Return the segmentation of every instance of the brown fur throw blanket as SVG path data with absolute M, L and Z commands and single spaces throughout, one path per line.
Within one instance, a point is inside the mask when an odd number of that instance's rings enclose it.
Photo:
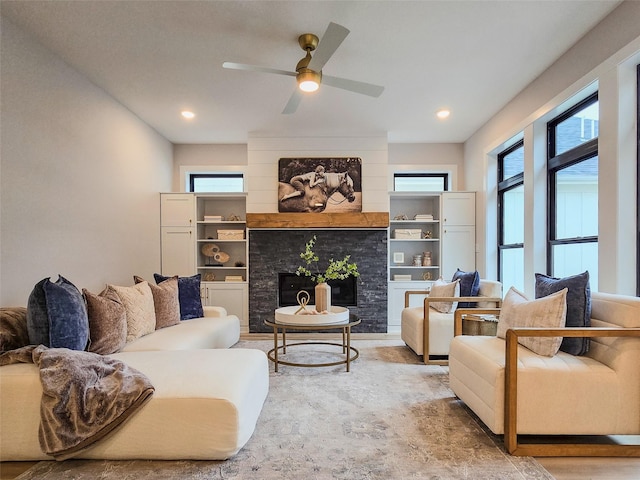
M 39 432 L 40 445 L 44 453 L 52 456 L 57 460 L 64 460 L 77 455 L 121 425 L 151 398 L 154 388 L 146 376 L 118 360 L 88 352 L 32 345 L 0 354 L 0 366 L 16 363 L 33 363 L 39 367 L 42 388 L 41 417 Z

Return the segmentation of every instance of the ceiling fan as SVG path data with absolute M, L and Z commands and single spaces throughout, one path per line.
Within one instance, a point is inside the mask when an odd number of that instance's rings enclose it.
M 307 54 L 298 62 L 295 72 L 265 67 L 229 62 L 223 62 L 223 68 L 254 71 L 296 77 L 299 87 L 295 89 L 282 113 L 291 114 L 295 112 L 305 92 L 316 91 L 321 83 L 330 86 L 373 97 L 378 97 L 382 94 L 384 87 L 364 82 L 356 81 L 338 77 L 323 75 L 322 69 L 349 33 L 348 29 L 331 21 L 320 41 L 316 35 L 308 33 L 301 35 L 298 40 L 300 46 Z M 315 51 L 313 56 L 310 54 Z

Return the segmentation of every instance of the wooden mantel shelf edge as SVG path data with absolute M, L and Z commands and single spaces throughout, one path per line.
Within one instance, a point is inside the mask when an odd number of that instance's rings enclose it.
M 287 228 L 385 228 L 389 226 L 389 212 L 353 212 L 351 213 L 247 213 L 246 218 L 247 228 L 272 228 L 276 229 Z

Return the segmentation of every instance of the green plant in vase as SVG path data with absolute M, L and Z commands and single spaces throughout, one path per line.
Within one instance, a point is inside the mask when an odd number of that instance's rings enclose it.
M 316 305 L 316 311 L 323 313 L 329 311 L 331 306 L 331 292 L 330 287 L 326 282 L 329 280 L 334 280 L 338 279 L 343 280 L 351 276 L 358 277 L 360 274 L 356 263 L 350 261 L 351 256 L 347 255 L 341 260 L 329 259 L 327 268 L 321 271 L 319 267 L 319 258 L 313 250 L 317 238 L 315 235 L 305 244 L 305 251 L 299 254 L 305 263 L 297 268 L 296 275 L 309 277 L 316 285 L 315 291 Z

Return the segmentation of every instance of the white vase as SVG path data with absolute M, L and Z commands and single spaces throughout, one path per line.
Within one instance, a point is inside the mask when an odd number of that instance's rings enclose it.
M 321 312 L 325 311 L 329 312 L 331 308 L 331 287 L 326 283 L 320 283 L 315 286 L 315 299 L 316 311 Z

